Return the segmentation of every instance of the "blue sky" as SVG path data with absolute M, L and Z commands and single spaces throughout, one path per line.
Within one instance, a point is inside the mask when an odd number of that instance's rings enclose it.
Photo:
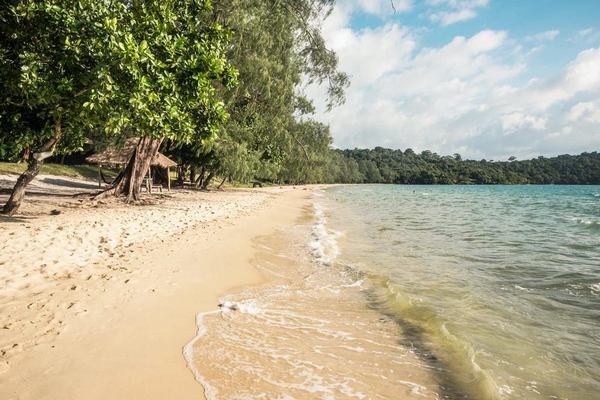
M 352 16 L 349 26 L 355 31 L 368 27 L 374 28 L 386 22 L 393 21 L 416 30 L 421 30 L 421 46 L 426 47 L 438 47 L 444 45 L 452 36 L 471 36 L 483 30 L 507 30 L 515 39 L 532 37 L 541 32 L 559 31 L 557 37 L 546 45 L 532 60 L 532 66 L 540 74 L 549 74 L 557 72 L 580 51 L 592 44 L 598 46 L 600 42 L 600 33 L 586 41 L 577 40 L 579 31 L 595 27 L 600 28 L 600 0 L 497 0 L 487 2 L 487 6 L 476 7 L 476 16 L 468 20 L 444 26 L 430 19 L 427 12 L 431 10 L 428 1 L 414 1 L 409 12 L 398 12 L 385 15 L 373 15 L 358 9 Z
M 419 151 L 427 149 L 444 154 L 459 152 L 470 158 L 501 159 L 513 154 L 520 158 L 600 150 L 600 0 L 394 0 L 395 12 L 387 0 L 338 0 L 333 13 L 322 26 L 328 45 L 338 53 L 341 69 L 351 74 L 352 84 L 348 91 L 346 104 L 328 113 L 319 113 L 318 118 L 330 124 L 335 146 L 344 148 L 384 146 L 403 149 L 409 147 Z M 318 100 L 322 95 L 321 89 L 306 88 Z

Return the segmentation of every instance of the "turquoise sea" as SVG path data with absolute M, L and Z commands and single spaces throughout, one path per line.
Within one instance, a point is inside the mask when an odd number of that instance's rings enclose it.
M 422 186 L 358 185 L 331 187 L 308 194 L 310 202 L 300 220 L 275 235 L 258 239 L 254 264 L 272 279 L 263 285 L 241 289 L 222 298 L 220 310 L 197 315 L 198 335 L 186 346 L 185 357 L 209 399 L 360 399 L 403 400 L 410 399 L 453 400 L 556 399 L 583 400 L 600 399 L 600 186 Z
M 367 273 L 373 284 L 369 297 L 372 307 L 393 318 L 406 334 L 402 344 L 411 346 L 432 366 L 443 398 L 600 399 L 600 186 L 425 186 L 363 185 L 331 187 L 322 201 L 328 215 L 328 228 L 341 233 L 337 263 Z

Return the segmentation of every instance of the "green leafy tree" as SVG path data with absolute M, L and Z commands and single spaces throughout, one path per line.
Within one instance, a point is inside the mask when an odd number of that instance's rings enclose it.
M 250 171 L 259 179 L 270 181 L 284 181 L 290 179 L 293 173 L 297 180 L 301 176 L 308 178 L 307 165 L 316 166 L 315 162 L 307 160 L 310 144 L 298 136 L 304 130 L 299 128 L 299 117 L 315 111 L 312 103 L 298 93 L 297 89 L 304 77 L 315 83 L 327 84 L 329 94 L 329 107 L 343 102 L 343 90 L 348 84 L 348 77 L 337 70 L 337 59 L 334 53 L 327 49 L 320 33 L 320 22 L 330 9 L 332 1 L 286 0 L 281 1 L 230 0 L 214 2 L 213 17 L 233 32 L 228 54 L 230 61 L 239 71 L 239 84 L 234 90 L 222 90 L 226 110 L 231 117 L 220 131 L 216 141 L 206 146 L 201 143 L 197 146 L 210 148 L 209 156 L 198 168 L 210 171 L 209 176 L 220 175 L 232 170 L 231 158 L 246 165 L 239 170 Z M 191 151 L 207 153 L 207 149 L 196 148 Z M 292 173 L 292 165 L 300 169 Z M 308 164 L 302 166 L 301 159 Z
M 220 125 L 225 122 L 227 114 L 218 95 L 218 86 L 230 87 L 235 84 L 237 73 L 227 61 L 226 54 L 230 32 L 211 19 L 210 1 L 176 0 L 165 2 L 134 2 L 44 0 L 35 2 L 19 1 L 0 7 L 0 20 L 3 44 L 0 56 L 0 88 L 6 95 L 0 101 L 0 154 L 13 159 L 23 152 L 33 151 L 26 172 L 20 177 L 3 211 L 11 215 L 18 209 L 27 185 L 37 174 L 43 160 L 57 151 L 67 153 L 80 148 L 89 133 L 110 137 L 117 142 L 129 137 L 140 137 L 139 142 L 129 164 L 108 193 L 127 194 L 129 199 L 138 199 L 142 180 L 163 139 L 186 143 L 207 143 L 214 139 Z
M 97 22 L 110 17 L 111 11 L 107 3 L 87 0 L 77 2 L 54 0 L 43 1 L 27 1 L 3 2 L 0 6 L 0 86 L 0 156 L 10 160 L 23 155 L 29 160 L 27 169 L 18 179 L 10 198 L 3 208 L 3 213 L 11 215 L 17 211 L 25 194 L 26 187 L 38 173 L 44 160 L 58 151 L 65 153 L 80 149 L 85 139 L 85 128 L 98 126 L 100 116 L 93 111 L 98 99 L 93 98 L 108 81 L 107 77 L 100 73 L 106 58 L 102 49 L 107 33 L 105 27 Z
M 227 46 L 232 33 L 212 19 L 212 9 L 209 1 L 183 0 L 174 0 L 167 2 L 135 2 L 131 5 L 121 5 L 120 18 L 110 21 L 111 32 L 106 46 L 116 55 L 115 60 L 106 70 L 121 94 L 105 122 L 105 129 L 112 133 L 140 137 L 139 143 L 123 173 L 107 193 L 127 194 L 128 199 L 138 200 L 142 180 L 146 174 L 152 160 L 164 139 L 183 144 L 191 144 L 193 148 L 201 145 L 207 145 L 215 139 L 220 126 L 227 120 L 227 114 L 218 91 L 220 87 L 231 88 L 236 84 L 237 72 L 227 60 Z

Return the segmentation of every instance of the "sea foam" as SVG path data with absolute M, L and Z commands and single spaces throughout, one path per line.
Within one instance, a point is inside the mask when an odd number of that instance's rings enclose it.
M 233 312 L 237 311 L 245 314 L 249 314 L 256 315 L 264 311 L 260 308 L 259 308 L 254 300 L 249 300 L 247 301 L 236 302 L 234 301 L 224 301 L 219 304 L 221 311 L 225 313 L 229 312 Z
M 183 347 L 182 352 L 188 368 L 194 376 L 195 380 L 203 386 L 205 397 L 209 400 L 217 400 L 217 390 L 211 386 L 194 365 L 193 360 L 194 352 L 193 345 L 197 342 L 208 332 L 203 322 L 204 317 L 208 315 L 217 313 L 220 311 L 218 310 L 213 311 L 198 313 L 195 320 L 197 329 L 196 335 Z
M 312 228 L 312 239 L 310 243 L 311 252 L 319 264 L 326 266 L 330 265 L 339 256 L 340 250 L 337 241 L 341 234 L 342 233 L 327 228 L 327 221 L 323 207 L 323 205 L 315 200 L 313 204 L 314 213 L 316 220 Z M 319 197 L 317 193 L 315 193 L 315 197 Z

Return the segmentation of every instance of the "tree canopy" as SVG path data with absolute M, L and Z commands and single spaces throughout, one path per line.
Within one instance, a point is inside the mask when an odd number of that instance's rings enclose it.
M 344 182 L 414 184 L 600 184 L 600 153 L 594 152 L 577 155 L 562 155 L 555 157 L 541 157 L 528 160 L 517 161 L 511 156 L 508 161 L 465 160 L 458 154 L 444 157 L 426 150 L 417 155 L 412 149 L 395 150 L 377 147 L 373 149 L 333 150 L 338 154 L 338 159 L 345 159 L 358 164 L 358 177 L 355 171 L 345 173 L 338 171 L 338 175 L 331 176 L 329 181 Z
M 75 2 L 63 0 L 44 0 L 39 2 L 15 1 L 0 5 L 0 31 L 2 35 L 2 47 L 0 51 L 0 89 L 4 94 L 0 101 L 0 158 L 13 159 L 34 154 L 28 169 L 17 184 L 3 212 L 12 213 L 17 209 L 24 194 L 24 188 L 39 171 L 39 164 L 56 150 L 67 153 L 81 149 L 83 143 L 91 137 L 122 142 L 129 137 L 151 138 L 155 140 L 141 140 L 134 160 L 136 165 L 128 169 L 130 176 L 125 181 L 135 196 L 140 178 L 148 167 L 148 162 L 139 162 L 136 156 L 143 152 L 147 158 L 154 155 L 163 139 L 186 143 L 207 143 L 214 139 L 227 117 L 223 101 L 219 95 L 219 86 L 228 89 L 236 84 L 237 72 L 227 59 L 227 47 L 232 33 L 213 19 L 210 1 L 176 0 L 165 2 L 123 2 L 82 0 Z

